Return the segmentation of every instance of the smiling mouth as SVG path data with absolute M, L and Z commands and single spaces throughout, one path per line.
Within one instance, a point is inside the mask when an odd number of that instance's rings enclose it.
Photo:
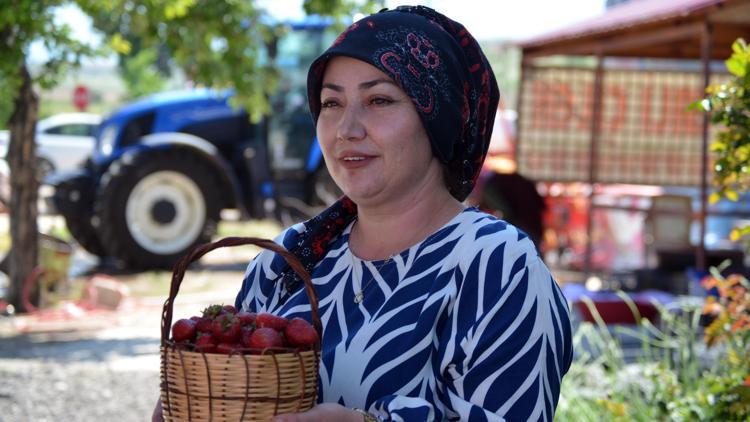
M 366 157 L 344 157 L 343 160 L 346 161 L 362 161 L 366 159 Z

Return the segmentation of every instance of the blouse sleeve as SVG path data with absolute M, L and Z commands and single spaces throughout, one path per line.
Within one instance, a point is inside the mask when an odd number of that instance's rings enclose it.
M 506 254 L 504 244 L 492 250 L 480 253 L 460 276 L 464 280 L 457 294 L 456 301 L 440 334 L 438 360 L 433 363 L 439 397 L 425 397 L 387 396 L 370 406 L 370 412 L 396 420 L 428 420 L 443 419 L 481 421 L 518 420 L 552 420 L 559 395 L 562 376 L 568 371 L 572 358 L 572 342 L 568 306 L 558 286 L 532 246 L 525 248 L 524 253 Z

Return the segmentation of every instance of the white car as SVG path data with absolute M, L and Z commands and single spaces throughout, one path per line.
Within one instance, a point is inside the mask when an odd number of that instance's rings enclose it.
M 92 154 L 95 143 L 95 138 L 101 119 L 101 115 L 88 113 L 61 113 L 38 121 L 36 130 L 37 154 L 39 160 L 40 177 L 56 171 L 67 171 L 77 169 Z M 9 131 L 0 131 L 0 157 L 5 158 L 7 151 L 10 136 Z

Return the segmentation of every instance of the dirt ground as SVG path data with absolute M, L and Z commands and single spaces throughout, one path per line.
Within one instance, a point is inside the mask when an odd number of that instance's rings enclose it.
M 70 280 L 69 292 L 80 292 L 80 286 L 95 277 L 110 282 L 127 293 L 114 310 L 99 308 L 90 311 L 78 305 L 91 300 L 73 296 L 60 300 L 57 307 L 26 315 L 0 316 L 0 402 L 0 421 L 60 421 L 64 420 L 97 421 L 114 418 L 119 421 L 148 421 L 159 391 L 159 350 L 162 312 L 171 284 L 171 271 L 129 272 L 94 267 L 96 259 L 77 249 L 73 256 L 74 277 Z M 215 303 L 233 303 L 242 281 L 246 265 L 260 251 L 255 247 L 221 248 L 210 253 L 187 271 L 174 305 L 174 320 L 197 314 L 207 305 Z M 220 235 L 249 235 L 269 238 L 275 236 L 276 226 L 265 224 L 261 230 L 236 229 L 232 226 L 220 229 Z

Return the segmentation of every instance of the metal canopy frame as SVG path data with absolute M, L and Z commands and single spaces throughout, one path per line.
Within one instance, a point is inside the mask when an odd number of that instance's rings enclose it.
M 597 183 L 595 160 L 601 125 L 602 86 L 605 72 L 604 61 L 605 57 L 638 58 L 680 59 L 700 60 L 702 64 L 703 86 L 708 87 L 711 76 L 711 60 L 726 60 L 731 54 L 731 43 L 738 38 L 750 38 L 750 0 L 634 0 L 614 7 L 602 15 L 569 27 L 522 42 L 521 79 L 523 83 L 524 69 L 539 58 L 559 55 L 596 57 L 596 65 L 590 129 L 589 154 L 590 159 L 588 181 L 592 187 Z M 702 270 L 706 267 L 705 241 L 708 189 L 708 173 L 709 117 L 704 114 L 702 125 L 702 148 L 701 205 L 698 218 L 700 223 L 700 239 L 696 249 L 696 266 Z M 592 245 L 591 241 L 593 205 L 595 190 L 591 188 L 587 226 L 586 271 L 590 273 Z M 523 95 L 519 95 L 518 110 L 521 110 Z M 522 133 L 518 139 L 522 143 Z

